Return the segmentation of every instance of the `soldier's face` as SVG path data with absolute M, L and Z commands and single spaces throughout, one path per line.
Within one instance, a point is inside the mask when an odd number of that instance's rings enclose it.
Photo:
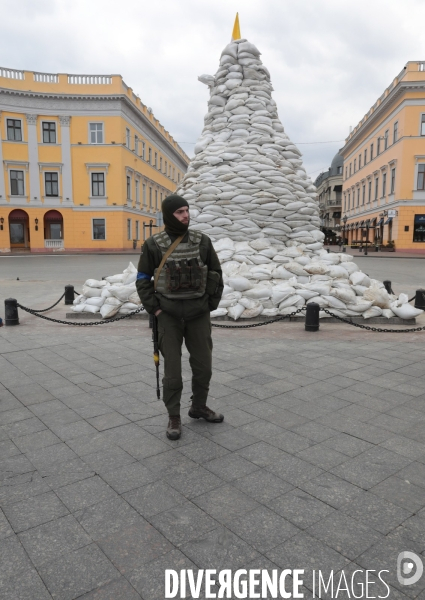
M 174 217 L 175 217 L 181 222 L 186 225 L 188 225 L 190 221 L 189 207 L 181 207 L 173 213 Z

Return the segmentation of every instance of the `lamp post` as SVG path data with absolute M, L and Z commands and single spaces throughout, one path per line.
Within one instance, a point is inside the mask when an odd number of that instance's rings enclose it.
M 343 218 L 342 217 L 343 225 L 343 237 L 344 235 L 343 242 L 343 247 L 342 252 L 346 252 L 345 242 L 346 224 L 348 218 L 345 214 Z
M 364 254 L 366 257 L 368 254 L 368 249 L 369 231 L 369 221 L 367 221 L 366 224 L 366 242 Z

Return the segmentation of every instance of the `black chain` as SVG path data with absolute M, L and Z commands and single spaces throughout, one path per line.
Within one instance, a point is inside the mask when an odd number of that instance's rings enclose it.
M 74 295 L 78 296 L 80 295 L 82 295 L 74 290 Z
M 145 310 L 142 306 L 129 314 L 120 316 L 120 317 L 97 321 L 93 322 L 83 323 L 53 319 L 40 314 L 36 311 L 27 307 L 22 306 L 21 304 L 17 303 L 17 306 L 23 310 L 33 315 L 51 322 L 74 326 L 94 326 L 119 321 L 130 317 Z
M 258 327 L 282 321 L 283 320 L 294 316 L 303 311 L 307 309 L 304 305 L 303 307 L 288 315 L 284 315 L 277 318 L 262 322 L 246 325 L 238 326 L 228 325 L 224 325 L 216 324 L 212 323 L 212 327 L 230 329 L 244 329 Z
M 30 309 L 35 313 L 37 313 L 46 312 L 50 310 L 54 307 L 64 298 L 65 294 L 65 292 L 58 300 L 58 301 L 51 306 L 45 309 Z
M 425 327 L 405 329 L 394 329 L 380 328 L 372 327 L 353 322 L 343 318 L 322 307 L 321 310 L 333 317 L 341 321 L 358 328 L 364 329 L 375 332 L 400 333 L 405 333 L 421 331 L 425 330 Z

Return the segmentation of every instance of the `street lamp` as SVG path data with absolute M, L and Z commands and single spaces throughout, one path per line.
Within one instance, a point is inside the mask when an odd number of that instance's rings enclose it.
M 369 220 L 367 220 L 366 223 L 366 242 L 364 254 L 366 257 L 368 254 L 368 250 L 369 232 Z

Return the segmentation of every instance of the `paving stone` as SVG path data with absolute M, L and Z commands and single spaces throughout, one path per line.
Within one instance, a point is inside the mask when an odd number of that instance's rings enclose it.
M 143 517 L 147 518 L 172 508 L 173 506 L 185 503 L 185 497 L 176 490 L 163 481 L 157 481 L 129 491 L 122 495 L 124 499 L 140 513 Z
M 325 473 L 319 477 L 306 481 L 300 483 L 298 487 L 318 499 L 337 509 L 343 504 L 360 495 L 362 491 L 360 488 L 330 473 Z
M 258 552 L 228 529 L 225 527 L 220 527 L 207 532 L 203 535 L 188 542 L 182 545 L 181 549 L 183 553 L 201 569 L 215 569 L 217 572 L 224 568 L 235 570 L 239 568 L 246 568 L 247 562 L 260 558 Z
M 303 424 L 292 427 L 291 431 L 314 442 L 319 443 L 325 440 L 337 435 L 338 431 L 321 423 L 315 422 L 308 422 Z
M 95 476 L 60 488 L 56 490 L 58 496 L 72 513 L 80 509 L 88 507 L 99 502 L 115 498 L 117 495 L 115 491 L 97 476 Z
M 186 446 L 176 451 L 170 450 L 147 458 L 142 462 L 146 466 L 156 475 L 162 477 L 166 477 L 173 474 L 177 476 L 188 473 L 197 467 L 197 463 L 192 460 L 183 454 L 186 449 Z
M 112 447 L 95 453 L 84 455 L 83 460 L 86 463 L 99 474 L 103 474 L 103 473 L 127 464 L 135 462 L 134 458 L 122 449 L 117 447 Z
M 321 475 L 324 471 L 320 468 L 308 462 L 293 456 L 287 455 L 266 467 L 266 469 L 294 486 L 300 485 L 301 482 L 312 479 Z
M 150 521 L 155 528 L 159 531 L 173 544 L 178 547 L 192 539 L 210 530 L 214 529 L 217 525 L 216 521 L 209 516 L 202 510 L 187 500 L 182 504 L 150 517 Z
M 87 594 L 80 596 L 81 600 L 139 600 L 142 598 L 124 577 L 120 577 L 120 578 L 110 583 L 100 587 Z
M 306 493 L 299 489 L 294 489 L 274 498 L 267 502 L 268 507 L 298 527 L 304 529 L 317 522 L 335 511 L 330 505 L 317 499 L 311 495 Z
M 166 553 L 171 551 L 173 547 L 155 528 L 146 521 L 141 518 L 138 523 L 114 533 L 101 538 L 96 542 L 104 553 L 114 565 L 122 574 L 127 575 L 140 566 L 153 560 Z
M 208 469 L 219 477 L 226 481 L 231 481 L 242 476 L 257 470 L 259 468 L 249 461 L 244 459 L 243 457 L 236 454 L 229 454 L 227 455 L 210 461 L 204 465 L 206 469 Z
M 5 600 L 13 599 L 14 600 L 51 600 L 52 597 L 48 591 L 36 570 L 29 566 L 27 569 L 9 577 L 4 576 L 0 577 L 0 597 Z
M 12 439 L 32 433 L 43 430 L 47 429 L 46 425 L 42 421 L 35 417 L 24 420 L 2 427 L 0 427 L 0 431 L 7 431 L 8 436 Z
M 260 503 L 267 503 L 274 498 L 291 490 L 293 486 L 284 481 L 280 478 L 273 475 L 273 474 L 263 470 L 258 470 L 250 474 L 237 479 L 233 481 L 233 485 L 241 491 L 247 494 Z
M 401 478 L 410 482 L 410 483 L 423 488 L 425 487 L 425 465 L 421 463 L 415 461 L 410 463 L 404 468 L 398 471 L 397 476 Z
M 99 431 L 110 429 L 116 427 L 129 423 L 128 419 L 118 413 L 114 412 L 110 412 L 102 415 L 91 418 L 88 419 L 88 422 Z
M 46 523 L 69 513 L 67 509 L 54 492 L 48 492 L 29 498 L 29 499 L 4 506 L 4 511 L 6 516 L 10 522 L 15 532 L 19 532 L 24 531 L 41 524 Z
M 131 584 L 140 594 L 143 599 L 156 600 L 164 600 L 164 576 L 166 569 L 173 569 L 179 572 L 184 569 L 189 570 L 196 570 L 196 565 L 184 554 L 179 549 L 175 549 L 170 552 L 153 561 L 134 570 L 128 577 Z
M 313 446 L 299 452 L 298 451 L 297 457 L 301 458 L 325 470 L 327 470 L 331 468 L 347 461 L 347 456 L 324 445 L 324 443 Z
M 41 431 L 20 437 L 15 437 L 14 442 L 21 452 L 25 453 L 31 451 L 46 447 L 52 445 L 60 443 L 61 441 L 58 437 L 49 430 L 46 429 Z
M 101 478 L 115 490 L 118 494 L 122 494 L 146 484 L 151 483 L 159 478 L 159 476 L 155 474 L 146 467 L 137 461 L 122 465 L 118 468 L 115 468 L 114 470 L 101 473 Z
M 223 480 L 206 469 L 201 466 L 185 474 L 184 477 L 176 477 L 173 475 L 166 476 L 166 482 L 187 498 L 190 499 L 205 493 L 222 485 L 223 485 Z
M 12 535 L 0 540 L 0 582 L 2 582 L 5 578 L 20 575 L 31 567 L 31 564 L 25 551 L 16 536 Z
M 425 498 L 423 488 L 412 483 L 397 476 L 391 476 L 369 489 L 370 492 L 384 499 L 389 499 L 393 504 L 412 512 L 416 512 L 425 506 Z
M 59 443 L 34 450 L 28 451 L 26 455 L 33 465 L 39 470 L 47 468 L 53 464 L 56 464 L 77 458 L 77 455 L 64 443 Z
M 214 442 L 224 447 L 228 450 L 235 451 L 245 447 L 254 444 L 259 439 L 245 432 L 246 431 L 232 429 L 231 430 L 221 433 L 214 435 Z
M 40 469 L 39 472 L 42 476 L 44 481 L 48 484 L 51 489 L 55 490 L 68 485 L 94 476 L 95 472 L 85 463 L 79 458 L 76 459 L 52 464 Z
M 185 445 L 179 449 L 179 452 L 186 457 L 201 464 L 207 463 L 207 462 L 229 454 L 229 451 L 221 445 L 210 439 L 200 439 L 202 440 L 197 440 L 192 443 Z
M 49 591 L 54 598 L 59 598 L 62 600 L 72 600 L 100 586 L 111 582 L 119 577 L 119 573 L 101 551 L 94 543 L 83 548 L 64 554 L 54 561 L 39 568 L 39 573 Z
M 126 501 L 119 497 L 110 500 L 102 501 L 84 509 L 75 512 L 74 517 L 91 537 L 92 539 L 96 541 L 106 536 L 115 534 L 122 529 L 126 529 L 137 525 L 140 521 L 144 521 L 140 516 Z
M 254 499 L 249 497 L 233 486 L 228 484 L 193 499 L 193 503 L 200 507 L 204 511 L 210 515 L 219 522 L 223 524 L 228 524 L 234 519 L 260 506 Z
M 285 452 L 284 452 L 275 446 L 265 442 L 261 441 L 244 448 L 238 451 L 237 454 L 248 460 L 258 466 L 261 467 L 271 464 L 285 456 Z
M 4 506 L 15 502 L 19 502 L 31 497 L 50 491 L 50 487 L 41 477 L 37 472 L 30 472 L 5 479 L 1 482 L 0 489 L 0 505 Z
M 140 460 L 168 450 L 168 446 L 155 437 L 133 423 L 129 423 L 131 424 L 118 426 L 105 431 L 105 436 L 114 444 L 118 446 L 135 458 Z
M 371 443 L 357 438 L 351 435 L 345 433 L 342 433 L 323 441 L 322 444 L 350 457 L 354 457 L 373 447 Z M 383 446 L 386 447 L 385 442 L 383 442 Z
M 5 516 L 3 511 L 0 508 L 0 539 L 2 539 L 11 536 L 9 535 L 13 535 L 13 531 L 8 521 Z
M 394 529 L 411 515 L 410 511 L 399 507 L 393 504 L 389 501 L 379 497 L 369 492 L 365 492 L 360 495 L 341 507 L 341 510 L 358 521 L 384 534 L 387 534 Z
M 19 538 L 34 565 L 37 567 L 55 559 L 59 556 L 72 550 L 86 546 L 91 543 L 91 539 L 85 532 L 73 516 L 67 515 L 31 529 L 19 534 Z

